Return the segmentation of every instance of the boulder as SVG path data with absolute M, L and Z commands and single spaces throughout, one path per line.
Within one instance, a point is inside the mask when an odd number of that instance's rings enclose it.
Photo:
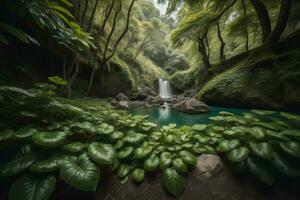
M 121 109 L 129 109 L 129 102 L 127 101 L 119 101 L 116 106 Z
M 209 106 L 200 101 L 195 98 L 185 98 L 185 99 L 173 105 L 173 107 L 174 109 L 182 112 L 194 114 L 198 113 L 202 113 L 209 112 Z
M 136 94 L 135 100 L 140 100 L 138 101 L 144 100 L 150 95 L 142 88 L 138 87 L 137 92 L 137 96 Z
M 286 191 L 282 188 L 270 188 L 260 183 L 252 176 L 248 176 L 244 177 L 239 175 L 233 174 L 231 169 L 222 162 L 221 158 L 215 155 L 204 154 L 199 157 L 197 166 L 187 174 L 187 180 L 184 193 L 177 199 L 184 200 L 296 200 L 298 197 L 289 190 Z M 129 176 L 128 183 L 122 185 L 117 178 L 109 173 L 103 173 L 102 181 L 97 191 L 92 199 L 99 200 L 117 199 L 120 200 L 151 200 L 155 199 L 160 200 L 175 200 L 176 198 L 167 193 L 162 184 L 162 176 L 160 173 L 152 174 L 148 172 L 143 183 L 139 184 L 135 184 Z M 278 193 L 280 194 L 281 198 L 279 197 Z
M 153 101 L 154 97 L 152 96 L 147 96 L 147 97 L 144 101 L 149 103 Z
M 145 107 L 149 107 L 149 103 L 148 102 L 140 101 L 131 101 L 133 102 L 129 102 L 129 106 L 130 108 Z
M 118 93 L 118 95 L 116 97 L 117 100 L 120 101 L 129 101 L 129 98 L 123 93 Z
M 152 105 L 163 105 L 165 101 L 164 102 L 164 98 L 163 100 L 160 96 L 157 96 L 153 98 L 151 102 Z

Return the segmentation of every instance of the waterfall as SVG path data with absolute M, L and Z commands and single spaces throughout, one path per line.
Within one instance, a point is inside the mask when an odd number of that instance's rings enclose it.
M 172 97 L 172 93 L 170 84 L 168 80 L 159 79 L 159 94 L 161 98 L 170 98 Z

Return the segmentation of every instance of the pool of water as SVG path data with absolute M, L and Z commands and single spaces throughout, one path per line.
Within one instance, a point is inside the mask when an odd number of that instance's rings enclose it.
M 175 123 L 178 127 L 185 125 L 191 125 L 199 123 L 206 123 L 210 122 L 209 117 L 219 115 L 217 114 L 221 111 L 225 111 L 230 112 L 236 114 L 240 114 L 244 112 L 248 112 L 251 110 L 247 109 L 241 109 L 231 108 L 219 107 L 211 106 L 210 108 L 210 112 L 206 113 L 198 114 L 188 114 L 180 112 L 177 111 L 169 107 L 164 109 L 159 107 L 141 108 L 131 109 L 129 112 L 130 114 L 147 115 L 149 116 L 149 120 L 160 125 L 166 125 L 171 123 Z

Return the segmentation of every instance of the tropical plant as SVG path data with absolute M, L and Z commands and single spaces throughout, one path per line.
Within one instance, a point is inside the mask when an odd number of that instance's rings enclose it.
M 142 182 L 146 173 L 159 170 L 163 172 L 162 179 L 163 185 L 170 194 L 179 197 L 184 190 L 186 173 L 197 164 L 197 155 L 204 153 L 218 153 L 233 164 L 234 169 L 240 172 L 247 170 L 267 185 L 272 185 L 279 173 L 288 177 L 299 177 L 300 140 L 299 136 L 300 116 L 292 114 L 269 111 L 257 110 L 239 115 L 227 112 L 220 112 L 218 116 L 211 117 L 211 124 L 199 124 L 177 128 L 175 124 L 159 127 L 155 124 L 146 120 L 147 116 L 130 115 L 123 111 L 116 110 L 104 103 L 98 101 L 86 99 L 82 100 L 68 100 L 38 92 L 38 89 L 30 90 L 24 90 L 20 88 L 1 86 L 0 117 L 1 130 L 0 139 L 1 153 L 0 176 L 19 177 L 12 185 L 10 189 L 10 199 L 48 199 L 55 186 L 55 181 L 58 176 L 67 184 L 82 191 L 96 191 L 98 184 L 102 165 L 109 167 L 114 171 L 122 184 L 127 183 L 129 176 L 138 183 Z

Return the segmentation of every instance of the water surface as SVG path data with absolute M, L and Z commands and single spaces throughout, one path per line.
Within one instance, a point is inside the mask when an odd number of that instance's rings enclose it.
M 158 107 L 143 108 L 139 108 L 131 109 L 128 113 L 142 115 L 147 115 L 149 116 L 149 120 L 160 125 L 166 125 L 171 123 L 175 123 L 178 127 L 185 125 L 191 125 L 199 123 L 206 123 L 210 122 L 209 117 L 219 115 L 217 114 L 221 111 L 225 111 L 230 112 L 236 114 L 240 114 L 244 112 L 248 112 L 251 110 L 247 109 L 244 109 L 230 108 L 211 106 L 210 109 L 211 111 L 207 113 L 197 114 L 188 114 L 180 112 L 177 111 L 171 108 L 170 107 L 165 109 Z

